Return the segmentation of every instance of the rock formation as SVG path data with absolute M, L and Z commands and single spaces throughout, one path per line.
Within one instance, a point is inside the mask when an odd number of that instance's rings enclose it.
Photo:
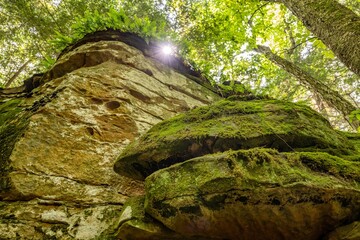
M 155 226 L 158 221 L 185 239 L 247 239 L 251 240 L 272 239 L 333 239 L 348 239 L 343 237 L 337 238 L 329 234 L 344 225 L 351 224 L 338 234 L 353 234 L 359 236 L 360 196 L 359 186 L 360 176 L 360 162 L 359 153 L 352 141 L 343 134 L 332 129 L 325 119 L 307 107 L 300 105 L 274 100 L 264 100 L 241 101 L 229 98 L 204 107 L 200 107 L 157 124 L 124 150 L 115 165 L 115 169 L 119 174 L 138 179 L 145 179 L 145 193 L 142 200 L 130 200 L 123 212 L 123 222 L 118 235 L 128 239 L 137 239 L 132 233 L 138 234 L 137 228 L 148 235 L 150 239 L 163 239 L 167 232 L 162 229 L 154 231 L 152 225 L 148 227 L 151 217 Z M 133 226 L 134 219 L 148 224 Z M 138 209 L 142 209 L 148 216 L 143 218 Z M 130 209 L 136 209 L 134 215 L 130 214 Z
M 156 44 L 148 44 L 132 34 L 107 31 L 90 35 L 64 51 L 50 71 L 27 80 L 21 88 L 0 90 L 0 229 L 0 239 L 228 239 L 332 239 L 360 239 L 360 135 L 334 131 L 325 119 L 309 108 L 301 105 L 251 96 L 233 96 L 223 100 L 211 87 L 206 80 L 174 57 L 163 58 L 156 54 Z
M 205 81 L 196 76 L 184 75 L 180 70 L 154 59 L 142 48 L 138 49 L 120 41 L 123 34 L 112 32 L 102 32 L 88 37 L 60 57 L 54 67 L 34 84 L 26 84 L 37 88 L 30 89 L 25 86 L 15 89 L 3 89 L 0 98 L 0 169 L 2 174 L 0 180 L 0 239 L 92 239 L 96 237 L 106 239 L 105 235 L 111 233 L 111 227 L 117 223 L 121 212 L 122 206 L 129 196 L 142 195 L 144 187 L 142 182 L 120 176 L 113 171 L 113 166 L 117 157 L 127 144 L 138 137 L 156 123 L 197 106 L 206 105 L 220 97 L 200 83 Z M 141 42 L 146 46 L 144 41 L 133 35 L 126 35 L 128 42 Z

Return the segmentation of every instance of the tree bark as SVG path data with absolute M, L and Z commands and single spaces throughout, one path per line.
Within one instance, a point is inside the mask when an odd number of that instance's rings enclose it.
M 302 21 L 304 25 L 328 47 L 332 50 L 337 57 L 351 70 L 360 76 L 360 17 L 352 11 L 335 0 L 266 0 L 264 1 L 282 3 L 296 16 Z
M 286 71 L 298 79 L 302 83 L 307 86 L 312 90 L 320 94 L 321 96 L 328 105 L 334 108 L 340 112 L 345 116 L 343 117 L 348 117 L 350 113 L 356 109 L 356 107 L 343 97 L 336 91 L 333 90 L 326 85 L 319 81 L 313 77 L 307 72 L 302 69 L 293 63 L 277 55 L 271 51 L 269 47 L 259 45 L 255 50 L 256 51 L 263 54 L 266 58 Z

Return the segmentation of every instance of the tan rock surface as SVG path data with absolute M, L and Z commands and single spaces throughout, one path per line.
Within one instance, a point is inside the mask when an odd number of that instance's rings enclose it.
M 143 194 L 143 184 L 118 175 L 112 170 L 116 158 L 125 146 L 153 125 L 180 112 L 209 103 L 219 98 L 216 94 L 188 78 L 174 71 L 163 64 L 144 56 L 142 52 L 121 42 L 109 41 L 101 41 L 83 45 L 61 57 L 48 75 L 52 77 L 46 84 L 35 90 L 31 98 L 26 99 L 27 104 L 41 103 L 29 119 L 29 123 L 22 137 L 16 142 L 9 159 L 10 173 L 6 176 L 11 188 L 0 190 L 0 197 L 3 201 L 0 216 L 4 216 L 15 205 L 7 201 L 15 201 L 16 211 L 20 212 L 28 208 L 28 202 L 20 203 L 16 202 L 33 199 L 44 201 L 60 201 L 63 208 L 72 205 L 74 209 L 84 215 L 83 205 L 91 208 L 118 209 L 128 197 Z M 74 238 L 79 239 L 90 239 L 99 235 L 106 227 L 103 222 L 97 224 L 82 218 L 74 229 L 70 227 L 73 215 L 54 210 L 54 219 L 48 214 L 51 223 L 45 222 L 50 225 L 59 221 L 66 225 L 66 232 L 57 236 L 55 231 L 49 235 L 43 228 L 43 209 L 30 210 L 38 215 L 28 220 L 19 215 L 10 222 L 0 220 L 0 239 L 12 239 L 14 231 L 24 235 L 29 231 L 34 238 L 53 235 L 60 239 Z M 95 218 L 101 215 L 98 211 L 92 211 L 88 218 Z M 81 226 L 93 229 L 86 234 L 81 233 Z M 30 225 L 22 224 L 25 221 L 31 221 Z M 32 202 L 31 207 L 37 207 L 36 202 Z M 108 220 L 115 221 L 115 217 Z

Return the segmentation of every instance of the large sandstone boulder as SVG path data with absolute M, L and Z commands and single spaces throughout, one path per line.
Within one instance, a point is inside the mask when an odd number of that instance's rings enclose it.
M 152 58 L 151 52 L 147 51 L 145 42 L 134 35 L 115 32 L 102 32 L 89 36 L 62 54 L 52 69 L 43 75 L 38 75 L 27 81 L 23 87 L 0 91 L 0 223 L 0 239 L 43 239 L 47 238 L 66 239 L 91 239 L 108 234 L 119 217 L 123 204 L 129 197 L 143 194 L 144 183 L 120 176 L 112 170 L 117 157 L 127 144 L 138 137 L 156 123 L 197 106 L 205 105 L 219 98 L 204 80 L 192 75 L 193 71 L 178 67 L 174 68 L 159 60 Z
M 120 156 L 114 168 L 119 174 L 137 179 L 143 179 L 156 170 L 202 155 L 225 151 L 231 149 L 247 149 L 255 147 L 264 147 L 277 149 L 281 151 L 320 151 L 327 152 L 337 155 L 342 155 L 351 153 L 355 150 L 353 144 L 343 135 L 333 130 L 324 118 L 306 106 L 275 100 L 264 100 L 242 101 L 224 99 L 210 106 L 201 107 L 167 120 L 163 121 L 155 126 L 128 147 Z
M 228 151 L 224 153 L 202 156 L 158 171 L 146 178 L 146 212 L 169 228 L 186 236 L 198 235 L 228 239 L 247 239 L 251 240 L 262 239 L 319 239 L 344 223 L 351 222 L 358 219 L 360 210 L 360 162 L 351 162 L 333 157 L 326 153 L 282 153 L 269 149 L 256 148 L 249 150 Z
M 144 212 L 153 222 L 174 232 L 174 236 L 180 235 L 185 239 L 247 239 L 252 240 L 275 239 L 305 239 L 310 240 L 329 239 L 355 239 L 359 235 L 360 205 L 360 162 L 358 144 L 360 139 L 358 134 L 344 134 L 332 129 L 326 120 L 305 106 L 273 100 L 264 100 L 242 101 L 227 99 L 215 103 L 209 106 L 197 108 L 157 124 L 124 150 L 115 165 L 115 170 L 120 174 L 138 179 L 145 179 Z M 127 239 L 131 239 L 138 230 L 133 224 L 133 229 L 127 231 Z M 141 204 L 129 203 L 128 209 L 141 207 Z M 133 219 L 128 217 L 129 222 L 124 221 L 120 224 L 125 228 Z M 132 214 L 123 210 L 122 219 Z

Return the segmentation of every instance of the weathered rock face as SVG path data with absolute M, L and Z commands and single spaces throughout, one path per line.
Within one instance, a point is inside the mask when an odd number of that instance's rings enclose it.
M 360 218 L 360 161 L 358 145 L 359 135 L 353 134 L 347 135 L 334 131 L 324 119 L 308 108 L 304 106 L 272 100 L 243 101 L 222 100 L 207 107 L 201 107 L 162 122 L 156 125 L 127 148 L 121 155 L 115 165 L 115 169 L 118 173 L 137 179 L 145 178 L 145 193 L 143 202 L 131 201 L 123 211 L 121 228 L 128 230 L 117 234 L 126 239 L 136 239 L 137 229 L 145 232 L 149 239 L 161 239 L 167 230 L 163 230 L 163 225 L 174 232 L 174 236 L 180 235 L 185 239 L 289 239 L 357 239 L 360 230 L 358 222 Z M 143 209 L 145 217 L 140 217 L 138 209 Z M 152 231 L 154 224 L 158 226 L 157 231 Z M 135 227 L 134 221 L 139 222 Z
M 97 237 L 103 240 L 113 230 L 112 226 L 117 223 L 122 205 L 129 196 L 143 195 L 143 183 L 120 176 L 113 171 L 113 166 L 117 157 L 124 147 L 155 124 L 178 113 L 194 107 L 207 104 L 219 98 L 214 92 L 160 62 L 144 55 L 142 51 L 119 41 L 101 41 L 101 35 L 96 42 L 85 42 L 60 57 L 53 69 L 42 78 L 43 85 L 22 97 L 10 98 L 3 94 L 0 99 L 0 169 L 2 174 L 0 180 L 0 239 L 91 239 Z

